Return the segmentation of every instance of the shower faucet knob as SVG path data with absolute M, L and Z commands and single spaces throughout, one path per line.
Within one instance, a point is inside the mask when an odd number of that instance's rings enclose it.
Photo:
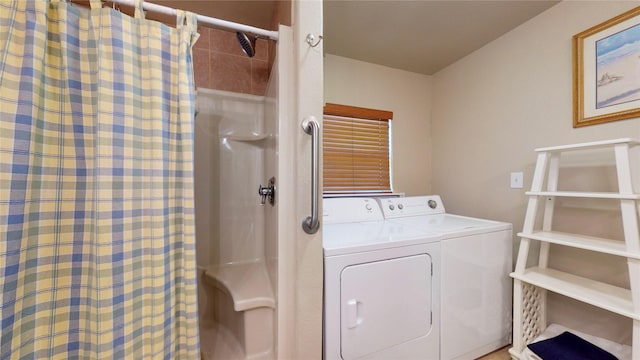
M 271 197 L 272 191 L 273 191 L 272 188 L 266 187 L 262 187 L 264 186 L 260 185 L 258 191 L 258 193 L 261 197 L 261 205 L 264 205 L 266 201 L 267 197 Z
M 258 193 L 261 197 L 261 201 L 260 203 L 261 205 L 265 205 L 267 199 L 268 199 L 270 204 L 273 206 L 275 201 L 275 178 L 273 177 L 269 179 L 268 186 L 266 187 L 261 186 L 263 185 L 259 185 L 258 192 Z

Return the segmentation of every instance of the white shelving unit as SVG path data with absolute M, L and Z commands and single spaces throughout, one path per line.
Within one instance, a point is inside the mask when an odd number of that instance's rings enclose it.
M 511 275 L 514 279 L 514 313 L 513 346 L 509 351 L 513 359 L 520 359 L 525 347 L 546 329 L 546 290 L 625 316 L 633 320 L 632 347 L 632 359 L 640 359 L 640 242 L 638 226 L 640 207 L 640 141 L 628 138 L 620 139 L 535 149 L 538 155 L 530 192 L 526 192 L 528 203 L 522 232 L 517 234 L 521 239 L 515 270 Z M 559 197 L 569 197 L 619 200 L 625 241 L 621 241 L 553 231 L 552 226 L 555 201 Z M 608 148 L 614 150 L 618 184 L 618 192 L 582 192 L 558 191 L 557 187 L 560 168 L 560 155 L 564 152 L 593 149 Z M 554 244 L 614 255 L 626 258 L 630 281 L 630 289 L 623 288 L 553 269 L 547 267 L 550 244 Z M 540 241 L 540 252 L 537 266 L 526 267 L 532 241 Z M 535 229 L 538 210 L 543 210 L 541 230 Z

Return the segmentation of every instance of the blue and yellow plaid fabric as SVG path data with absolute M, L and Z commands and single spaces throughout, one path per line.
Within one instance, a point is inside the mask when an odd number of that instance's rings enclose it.
M 197 311 L 193 185 L 193 132 L 194 100 L 191 47 L 197 37 L 194 14 L 180 12 L 177 28 L 99 8 L 99 1 L 93 1 L 92 10 L 53 0 L 0 0 L 0 359 L 199 359 Z

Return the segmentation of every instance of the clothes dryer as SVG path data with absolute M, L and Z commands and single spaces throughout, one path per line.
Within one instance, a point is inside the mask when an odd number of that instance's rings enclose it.
M 510 343 L 511 337 L 512 305 L 511 299 L 512 287 L 509 274 L 512 270 L 512 225 L 508 223 L 447 214 L 439 195 L 382 199 L 378 199 L 386 220 L 424 231 L 429 234 L 438 233 L 441 237 L 441 311 L 440 354 L 442 360 L 461 359 L 474 359 Z
M 393 222 L 385 222 L 379 206 L 375 199 L 355 198 L 324 199 L 323 208 L 324 292 L 323 359 L 416 359 L 435 360 L 439 358 L 440 301 L 439 290 L 440 253 L 438 236 Z

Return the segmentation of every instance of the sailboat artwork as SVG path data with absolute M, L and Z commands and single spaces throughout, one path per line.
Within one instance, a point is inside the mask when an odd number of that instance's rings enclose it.
M 614 74 L 610 74 L 607 72 L 608 73 L 604 73 L 597 83 L 598 87 L 603 86 L 618 80 L 622 79 L 624 77 Z
M 640 24 L 628 28 L 596 41 L 596 108 L 600 109 L 633 101 L 640 100 Z

